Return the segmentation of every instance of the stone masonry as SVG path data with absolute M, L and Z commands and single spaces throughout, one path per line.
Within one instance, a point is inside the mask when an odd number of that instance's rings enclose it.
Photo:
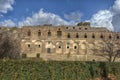
M 120 39 L 120 33 L 116 32 L 109 31 L 108 29 L 101 27 L 99 28 L 87 26 L 57 26 L 46 25 L 42 26 L 24 26 L 21 30 L 21 57 L 24 53 L 28 58 L 33 58 L 39 56 L 45 60 L 71 60 L 90 61 L 95 60 L 100 61 L 104 61 L 105 59 L 105 58 L 98 56 L 94 55 L 95 53 L 93 49 L 96 48 L 97 45 L 101 45 L 102 44 L 102 40 L 103 38 L 107 40 L 113 40 L 113 39 L 118 41 L 119 43 Z

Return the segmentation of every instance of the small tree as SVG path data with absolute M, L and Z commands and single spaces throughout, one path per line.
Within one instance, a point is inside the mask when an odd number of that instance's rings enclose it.
M 90 22 L 80 22 L 76 25 L 79 26 L 90 26 Z
M 101 47 L 101 45 L 97 46 L 99 45 L 95 46 L 98 48 L 96 49 L 94 49 L 94 53 L 99 56 L 101 56 L 105 58 L 110 62 L 113 62 L 117 59 L 115 58 L 119 58 L 120 54 L 120 43 L 118 41 L 114 40 L 102 40 L 103 42 Z
M 78 26 L 82 26 L 83 24 L 83 22 L 80 22 L 76 25 Z
M 18 44 L 20 44 L 19 39 L 18 41 L 15 37 L 14 39 L 14 34 L 12 33 L 7 30 L 0 30 L 0 35 L 1 33 L 0 40 L 0 59 L 8 58 L 11 59 L 19 58 L 20 49 L 20 45 Z

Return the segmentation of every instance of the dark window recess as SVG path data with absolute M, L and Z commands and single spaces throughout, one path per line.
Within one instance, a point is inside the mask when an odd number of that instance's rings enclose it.
M 58 30 L 60 31 L 60 27 Z
M 81 30 L 81 28 L 78 29 Z
M 48 35 L 49 36 L 51 36 L 51 32 L 49 30 Z
M 38 52 L 36 55 L 36 58 L 40 58 L 40 54 Z
M 28 48 L 30 48 L 30 44 L 28 44 Z
M 67 37 L 70 38 L 70 34 L 68 33 Z
M 76 35 L 76 38 L 79 38 L 78 32 Z
M 41 32 L 38 32 L 38 36 L 41 36 Z
M 87 30 L 87 28 L 84 29 Z
M 109 39 L 113 38 L 111 37 L 113 36 L 109 35 Z
M 75 27 L 72 28 L 75 29 Z
M 120 38 L 117 34 L 117 39 L 119 39 Z
M 87 38 L 87 35 L 85 33 L 84 38 Z
M 69 46 L 67 46 L 67 49 L 69 49 Z
M 95 35 L 92 35 L 92 38 L 95 38 Z
M 77 49 L 77 46 L 74 46 L 74 49 Z
M 27 34 L 29 36 L 31 36 L 31 31 L 29 30 Z
M 39 48 L 42 46 L 38 45 Z
M 51 49 L 49 48 L 47 48 L 47 53 L 51 53 Z
M 102 34 L 100 37 L 100 38 L 104 38 Z
M 62 31 L 57 31 L 57 35 L 58 37 L 62 36 Z
M 68 29 L 68 27 L 65 28 Z
M 50 44 L 50 41 L 48 41 L 48 44 Z
M 22 54 L 22 58 L 26 58 L 28 56 L 26 54 Z
M 58 47 L 61 48 L 61 46 Z

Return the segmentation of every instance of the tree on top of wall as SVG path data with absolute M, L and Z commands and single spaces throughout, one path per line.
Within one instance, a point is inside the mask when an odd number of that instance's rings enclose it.
M 76 25 L 79 26 L 90 26 L 90 22 L 80 22 Z

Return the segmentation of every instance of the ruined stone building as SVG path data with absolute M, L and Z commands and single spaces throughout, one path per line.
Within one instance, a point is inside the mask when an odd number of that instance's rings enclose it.
M 99 56 L 94 55 L 96 54 L 94 50 L 98 45 L 102 45 L 103 39 L 108 40 L 114 40 L 118 42 L 120 41 L 120 33 L 116 32 L 109 31 L 108 29 L 102 27 L 98 28 L 99 27 L 81 26 L 57 26 L 45 25 L 43 26 L 24 26 L 21 30 L 21 56 L 24 55 L 26 55 L 26 57 L 37 57 L 39 56 L 45 60 L 80 60 L 85 61 L 100 60 L 100 61 L 104 60 L 104 58 Z

